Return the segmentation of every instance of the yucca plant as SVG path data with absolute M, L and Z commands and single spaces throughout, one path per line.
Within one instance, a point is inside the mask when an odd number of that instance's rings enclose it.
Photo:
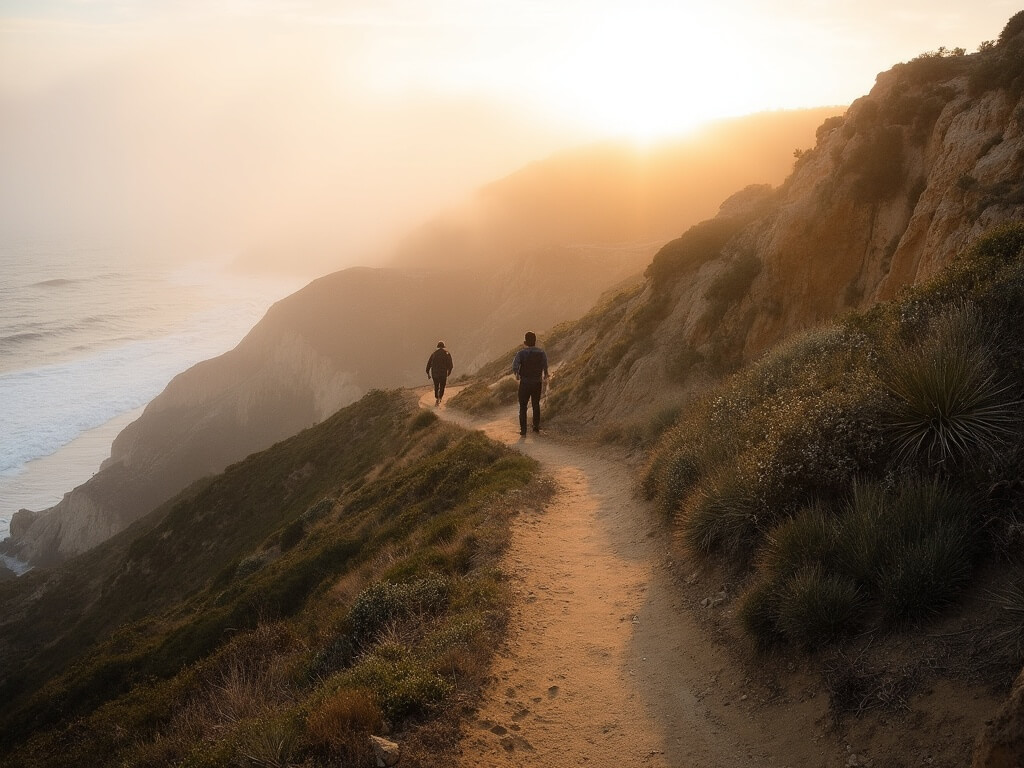
M 1019 404 L 1008 385 L 999 375 L 986 342 L 989 336 L 976 311 L 970 305 L 961 305 L 936 318 L 924 339 L 919 344 L 899 343 L 889 357 L 888 370 L 882 374 L 892 397 L 886 419 L 898 457 L 910 461 L 923 460 L 932 468 L 955 465 L 993 453 L 1013 432 Z

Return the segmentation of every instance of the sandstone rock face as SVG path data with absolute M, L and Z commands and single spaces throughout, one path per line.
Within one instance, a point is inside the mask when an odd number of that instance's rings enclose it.
M 820 126 L 816 147 L 800 154 L 793 175 L 766 199 L 761 190 L 747 190 L 724 203 L 716 221 L 736 221 L 737 231 L 713 256 L 682 265 L 671 280 L 650 279 L 645 290 L 618 309 L 617 321 L 580 326 L 554 349 L 553 362 L 575 361 L 564 370 L 565 386 L 587 391 L 566 406 L 579 421 L 644 419 L 712 378 L 753 360 L 791 334 L 894 296 L 904 287 L 930 278 L 977 237 L 1004 221 L 1024 218 L 1024 99 L 999 88 L 974 94 L 964 73 L 944 80 L 922 80 L 912 67 L 902 65 L 880 76 L 871 93 L 855 102 L 843 117 L 831 118 Z M 580 386 L 599 357 L 610 350 L 620 358 L 599 387 Z M 747 264 L 756 275 L 729 295 L 721 286 L 735 285 Z M 637 331 L 631 317 L 658 315 Z

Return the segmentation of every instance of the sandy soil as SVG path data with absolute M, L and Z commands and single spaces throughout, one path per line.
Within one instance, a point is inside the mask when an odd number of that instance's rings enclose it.
M 923 760 L 925 752 L 894 762 L 878 752 L 899 749 L 883 733 L 867 738 L 871 749 L 845 743 L 856 729 L 835 729 L 828 712 L 828 696 L 821 689 L 820 676 L 790 665 L 782 683 L 770 671 L 757 669 L 757 657 L 738 658 L 735 646 L 712 641 L 714 622 L 705 618 L 721 608 L 701 608 L 699 595 L 716 596 L 722 586 L 695 572 L 685 585 L 673 581 L 669 543 L 651 508 L 634 496 L 631 470 L 621 459 L 560 441 L 544 433 L 520 437 L 514 411 L 482 423 L 441 405 L 439 415 L 485 433 L 537 459 L 554 480 L 557 491 L 543 513 L 518 516 L 504 567 L 512 578 L 515 595 L 507 643 L 499 652 L 488 688 L 463 740 L 461 766 L 576 766 L 705 768 L 755 766 L 941 765 L 945 760 Z M 432 391 L 422 397 L 421 406 L 433 408 Z M 891 735 L 897 744 L 900 728 L 894 723 Z

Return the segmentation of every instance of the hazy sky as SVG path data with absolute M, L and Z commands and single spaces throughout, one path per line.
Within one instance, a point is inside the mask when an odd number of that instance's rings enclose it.
M 719 0 L 699 3 L 644 0 L 184 0 L 0 0 L 0 236 L 51 234 L 133 238 L 157 248 L 292 251 L 342 263 L 382 247 L 400 229 L 455 201 L 478 185 L 561 148 L 612 135 L 645 139 L 676 134 L 708 118 L 773 109 L 848 103 L 869 90 L 878 72 L 937 46 L 974 48 L 997 35 L 1019 2 L 948 0 Z

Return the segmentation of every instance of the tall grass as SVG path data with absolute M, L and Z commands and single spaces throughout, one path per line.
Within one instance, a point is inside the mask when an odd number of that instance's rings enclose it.
M 922 461 L 933 467 L 953 466 L 994 454 L 1013 433 L 1017 418 L 1018 403 L 1013 397 L 1010 385 L 999 375 L 988 345 L 992 336 L 973 307 L 963 304 L 934 319 L 923 340 L 916 343 L 898 343 L 889 358 L 884 378 L 892 396 L 886 417 L 899 457 L 912 462 Z

